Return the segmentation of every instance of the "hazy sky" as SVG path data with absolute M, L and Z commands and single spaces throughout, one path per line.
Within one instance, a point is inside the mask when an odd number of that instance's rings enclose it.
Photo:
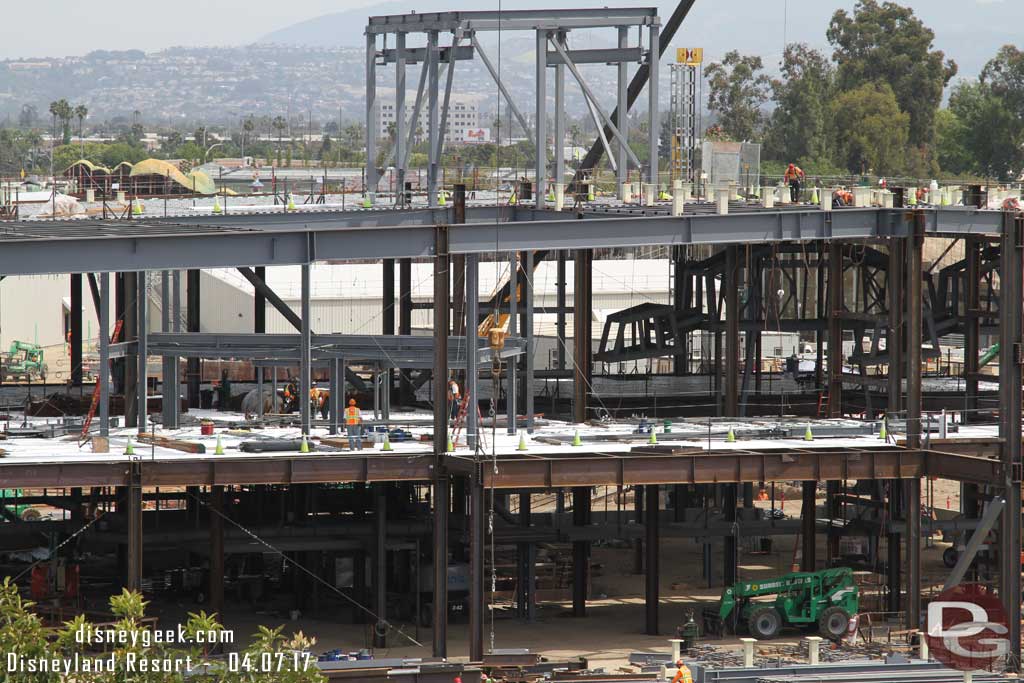
M 152 51 L 176 45 L 236 45 L 249 43 L 276 29 L 328 13 L 366 7 L 368 15 L 373 13 L 373 0 L 305 0 L 293 3 L 276 0 L 227 0 L 110 2 L 106 0 L 41 0 L 37 2 L 3 0 L 4 38 L 0 43 L 0 58 L 79 55 L 97 49 L 141 49 Z M 782 46 L 783 8 L 788 5 L 785 29 L 788 40 L 824 43 L 823 28 L 833 10 L 852 7 L 855 0 L 758 0 L 754 17 L 746 13 L 743 0 L 699 0 L 679 39 L 706 36 L 700 24 L 731 24 L 737 20 L 737 12 L 752 31 L 772 34 L 771 40 Z M 999 25 L 999 13 L 1020 0 L 901 0 L 912 7 L 927 22 L 955 17 L 955 23 L 968 30 Z M 570 0 L 563 2 L 544 0 L 505 0 L 503 7 L 597 6 L 606 5 L 658 6 L 665 18 L 675 6 L 675 0 Z M 443 0 L 409 0 L 410 10 L 429 11 L 446 7 Z M 483 0 L 479 9 L 497 9 L 497 0 Z M 956 39 L 939 31 L 938 42 L 951 42 Z

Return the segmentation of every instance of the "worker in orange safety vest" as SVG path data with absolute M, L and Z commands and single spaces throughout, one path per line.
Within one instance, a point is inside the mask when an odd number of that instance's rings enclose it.
M 354 398 L 349 400 L 348 406 L 345 411 L 345 421 L 349 445 L 350 450 L 362 450 L 362 422 L 361 411 L 357 406 Z
M 677 672 L 672 680 L 672 683 L 693 683 L 693 679 L 692 674 L 688 666 L 685 665 L 682 660 L 677 660 Z
M 788 184 L 790 189 L 791 203 L 798 203 L 802 183 L 805 178 L 805 174 L 803 170 L 791 162 L 784 174 L 784 182 Z

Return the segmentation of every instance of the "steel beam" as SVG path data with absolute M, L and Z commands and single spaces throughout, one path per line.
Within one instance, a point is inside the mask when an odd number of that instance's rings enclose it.
M 725 417 L 736 417 L 740 415 L 739 396 L 739 326 L 741 315 L 739 300 L 740 278 L 739 249 L 737 245 L 728 245 L 726 249 L 726 266 L 722 284 L 725 289 L 726 338 L 725 381 Z
M 659 119 L 659 66 L 660 58 L 659 35 L 659 25 L 655 22 L 649 26 L 649 43 L 648 66 L 649 70 L 648 85 L 649 100 L 648 107 L 648 141 L 649 153 L 648 166 L 648 182 L 656 186 L 658 182 L 659 156 L 659 138 L 661 133 Z
M 1000 538 L 1000 577 L 999 590 L 1007 620 L 1009 648 L 1007 665 L 1010 671 L 1021 671 L 1021 575 L 1019 561 L 1021 554 L 1021 521 L 1022 415 L 1021 387 L 1024 380 L 1022 373 L 1022 351 L 1024 340 L 1022 308 L 1024 299 L 1024 218 L 1006 211 L 1000 247 L 1000 353 L 999 357 L 1000 403 L 999 434 L 1003 442 L 1002 462 L 1004 475 L 1002 481 L 1007 512 L 1003 517 Z
M 186 307 L 187 321 L 186 328 L 189 333 L 200 333 L 200 270 L 191 269 L 187 271 L 186 280 Z M 201 360 L 197 358 L 189 358 L 186 363 L 187 401 L 189 408 L 199 408 L 200 404 L 201 370 Z
M 963 324 L 965 341 L 963 374 L 965 381 L 965 406 L 964 423 L 976 418 L 976 411 L 978 411 L 980 346 L 980 266 L 982 241 L 973 236 L 968 236 L 965 240 L 966 274 L 966 298 Z
M 447 228 L 439 227 L 435 231 L 434 282 L 434 346 L 436 355 L 433 369 L 434 423 L 433 445 L 434 467 L 433 501 L 434 505 L 433 540 L 433 656 L 438 657 L 447 657 L 447 598 L 448 594 L 447 571 L 449 484 L 447 469 L 447 436 L 448 432 L 447 373 L 449 318 L 449 257 Z M 435 33 L 432 44 L 437 45 Z
M 471 527 L 470 536 L 470 597 L 469 604 L 470 662 L 479 662 L 483 660 L 484 642 L 485 602 L 484 603 L 485 541 L 484 495 L 482 471 L 482 463 L 476 462 L 470 481 L 470 508 L 469 523 Z
M 312 382 L 311 373 L 312 341 L 311 318 L 311 267 L 305 263 L 301 268 L 301 337 L 299 347 L 300 362 L 299 379 L 299 401 L 302 435 L 310 435 L 311 419 L 310 393 Z
M 585 541 L 574 541 L 573 546 L 573 582 L 572 589 L 573 617 L 585 617 L 589 578 L 589 567 L 590 543 Z M 577 527 L 584 527 L 590 524 L 591 487 L 575 487 L 572 491 L 573 517 L 573 524 Z
M 536 349 L 534 341 L 534 302 L 533 279 L 535 275 L 534 266 L 534 254 L 531 250 L 523 253 L 524 263 L 524 280 L 523 286 L 524 302 L 524 326 L 523 335 L 526 342 L 526 351 L 524 361 L 525 370 L 523 379 L 525 402 L 524 406 L 527 432 L 532 434 L 534 429 L 534 401 L 535 397 L 534 382 L 534 369 Z
M 903 317 L 906 304 L 904 293 L 905 281 L 903 274 L 905 264 L 904 239 L 889 239 L 889 259 L 887 277 L 888 310 L 887 351 L 889 357 L 888 372 L 888 400 L 887 413 L 895 417 L 900 413 L 902 405 L 904 365 L 903 360 L 904 347 L 903 333 Z
M 844 308 L 843 279 L 843 246 L 841 242 L 834 241 L 828 245 L 828 272 L 829 322 L 828 345 L 828 379 L 829 417 L 836 418 L 842 416 L 842 337 L 841 314 Z
M 100 302 L 99 313 L 99 366 L 97 370 L 97 382 L 99 382 L 99 430 L 101 436 L 109 436 L 110 380 L 109 345 L 110 339 L 110 273 L 99 273 Z
M 537 207 L 544 207 L 546 199 L 547 165 L 547 110 L 546 106 L 547 96 L 547 47 L 551 34 L 545 30 L 538 30 L 536 34 L 535 71 L 536 103 L 535 117 L 536 127 L 534 140 L 536 157 L 535 164 L 535 201 Z M 564 51 L 555 39 L 556 49 Z M 570 62 L 569 69 L 576 69 Z
M 586 422 L 588 415 L 588 399 L 590 391 L 592 348 L 592 341 L 590 333 L 590 322 L 591 311 L 588 304 L 592 275 L 592 252 L 588 250 L 580 250 L 575 253 L 574 266 L 574 311 L 573 315 L 574 333 L 574 379 L 573 383 L 574 393 L 574 421 L 578 423 Z
M 438 50 L 438 33 L 435 29 L 427 33 L 427 49 L 429 56 L 426 67 L 428 74 L 427 78 L 428 136 L 428 145 L 429 155 L 427 172 L 428 178 L 428 203 L 430 207 L 438 207 L 438 176 L 440 165 L 440 160 L 437 155 L 440 147 L 437 141 L 445 133 L 439 129 L 438 72 L 439 61 Z
M 533 137 L 530 126 L 511 95 L 487 54 L 482 48 L 475 34 L 471 32 L 470 37 L 472 44 L 488 72 L 499 89 L 502 95 L 528 138 Z
M 623 184 L 628 180 L 628 106 L 628 63 L 620 62 L 617 68 L 617 106 L 612 115 L 622 135 L 618 138 L 617 153 L 616 176 L 617 182 L 616 193 L 620 200 L 624 198 L 621 194 Z M 620 49 L 627 49 L 629 28 L 621 25 L 618 29 L 618 45 Z M 605 135 L 610 134 L 609 130 L 599 130 L 601 140 L 605 140 Z M 587 155 L 587 159 L 594 154 L 595 145 Z M 609 153 L 609 162 L 614 161 Z M 596 157 L 600 159 L 600 152 Z M 581 168 L 588 168 L 584 164 Z
M 971 533 L 970 538 L 963 551 L 959 553 L 955 566 L 951 569 L 943 587 L 944 592 L 960 584 L 974 560 L 980 547 L 985 543 L 989 533 L 993 528 L 1001 512 L 1005 506 L 1005 500 L 1001 498 L 995 498 L 988 505 L 978 525 Z
M 70 339 L 70 380 L 73 387 L 81 387 L 83 372 L 82 358 L 83 344 L 83 280 L 81 274 L 71 274 L 70 279 L 69 325 Z
M 659 635 L 659 616 L 660 544 L 659 535 L 660 513 L 660 488 L 656 485 L 646 485 L 644 489 L 646 498 L 645 505 L 645 550 L 646 554 L 645 563 L 645 633 L 649 636 Z
M 469 408 L 467 416 L 467 425 L 466 434 L 468 447 L 476 452 L 478 444 L 479 426 L 479 412 L 478 383 L 479 375 L 477 354 L 467 353 L 465 389 Z M 468 339 L 478 339 L 477 335 L 479 320 L 479 255 L 471 254 L 466 256 L 466 302 L 465 325 Z
M 518 406 L 518 364 L 515 359 L 510 359 L 506 369 L 506 392 L 507 434 L 512 435 L 516 434 Z M 508 333 L 512 336 L 517 336 L 519 319 L 518 313 L 519 287 L 518 279 L 519 273 L 519 254 L 514 252 L 509 256 L 509 286 Z
M 554 135 L 554 183 L 565 184 L 565 160 L 564 156 L 565 146 L 565 69 L 563 64 L 554 63 L 551 56 L 558 53 L 548 53 L 547 64 L 554 64 L 555 70 Z M 565 32 L 559 32 L 555 39 L 565 44 Z
M 406 35 L 403 31 L 395 34 L 395 43 L 396 47 L 394 51 L 385 50 L 385 64 L 387 63 L 388 53 L 393 51 L 395 67 L 395 120 L 396 124 L 394 146 L 396 165 L 396 184 L 395 189 L 396 205 L 404 206 L 406 197 L 405 190 L 406 170 L 407 122 L 405 106 L 406 86 L 406 66 L 409 61 L 410 51 L 406 49 Z M 427 52 L 424 47 L 421 59 L 426 59 Z M 414 120 L 411 127 L 416 128 L 418 122 Z
M 128 531 L 126 588 L 133 591 L 140 591 L 143 573 L 143 523 L 142 466 L 138 460 L 134 460 L 128 468 L 127 505 Z
M 816 570 L 816 499 L 817 481 L 802 481 L 801 533 L 801 571 L 812 572 Z
M 923 215 L 917 214 L 914 223 L 917 230 L 907 241 L 906 293 L 907 391 L 906 423 L 907 427 L 907 448 L 920 449 L 922 428 L 921 419 L 922 404 L 921 383 L 922 333 Z M 907 628 L 914 630 L 920 628 L 921 594 L 920 558 L 921 544 L 921 492 L 920 479 L 906 481 L 907 496 L 904 507 L 907 523 L 906 548 L 907 596 Z
M 426 48 L 405 48 L 405 42 L 406 32 L 400 31 L 395 33 L 396 49 L 385 49 L 380 51 L 383 64 L 399 63 L 399 61 L 404 59 L 406 65 L 413 65 L 425 63 L 428 54 Z M 466 61 L 475 59 L 473 46 L 461 46 L 457 44 L 451 47 L 447 46 L 439 46 L 439 54 L 441 62 L 458 61 Z
M 432 30 L 450 32 L 468 29 L 477 30 L 532 30 L 553 26 L 561 26 L 577 28 L 595 28 L 621 25 L 648 25 L 657 20 L 657 9 L 648 7 L 642 8 L 627 8 L 618 7 L 598 9 L 559 9 L 484 11 L 465 11 L 373 16 L 369 18 L 366 31 L 371 34 L 407 31 L 423 32 Z
M 225 555 L 224 532 L 224 523 L 223 519 L 225 494 L 224 486 L 214 486 L 210 488 L 209 522 L 209 549 L 210 553 L 209 578 L 209 601 L 211 614 L 216 615 L 219 621 L 224 621 Z
M 146 272 L 139 272 L 137 276 L 137 293 L 136 297 L 137 311 L 137 335 L 138 340 L 137 349 L 137 399 L 138 403 L 137 412 L 137 425 L 140 433 L 146 431 L 148 411 L 148 350 L 147 352 L 149 310 Z
M 377 92 L 376 91 L 376 46 L 377 38 L 376 34 L 367 32 L 365 53 L 366 83 L 365 114 L 366 136 L 366 148 L 367 154 L 365 170 L 365 191 L 371 198 L 376 191 L 379 178 L 377 172 L 377 138 L 379 133 L 376 129 L 376 118 L 375 113 Z
M 379 483 L 374 485 L 375 542 L 374 546 L 375 554 L 374 568 L 375 608 L 377 619 L 373 632 L 373 648 L 386 648 L 388 627 L 387 616 L 387 484 Z
M 570 50 L 566 50 L 569 57 L 575 64 L 612 64 L 616 65 L 641 62 L 643 58 L 643 51 L 638 47 L 631 48 L 627 47 L 605 48 Z M 562 66 L 566 63 L 561 54 L 556 51 L 548 51 L 545 59 L 548 66 Z M 627 26 L 618 28 L 628 31 Z

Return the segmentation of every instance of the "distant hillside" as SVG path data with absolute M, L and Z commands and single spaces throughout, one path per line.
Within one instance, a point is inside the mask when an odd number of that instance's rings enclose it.
M 1019 27 L 1024 26 L 1024 3 L 1017 0 L 904 0 L 936 33 L 936 46 L 959 63 L 961 76 L 974 77 L 1002 44 L 1021 44 Z M 730 49 L 761 55 L 771 70 L 780 60 L 784 37 L 784 0 L 697 0 L 694 10 L 672 44 L 703 46 L 709 59 L 716 59 Z M 363 44 L 363 33 L 368 15 L 400 14 L 410 11 L 428 12 L 451 10 L 498 9 L 497 2 L 471 2 L 467 0 L 426 0 L 416 3 L 390 1 L 358 9 L 326 15 L 286 27 L 268 34 L 256 42 L 320 47 L 359 46 Z M 852 8 L 854 0 L 788 0 L 788 19 L 784 38 L 788 42 L 805 42 L 820 48 L 827 48 L 825 32 L 830 17 L 837 8 Z M 597 4 L 592 0 L 563 0 L 553 3 L 543 0 L 503 2 L 504 9 L 531 9 L 549 7 L 591 7 Z M 675 2 L 645 2 L 634 0 L 620 0 L 616 5 L 643 6 L 658 5 L 663 19 L 671 15 Z M 751 22 L 740 17 L 757 18 Z

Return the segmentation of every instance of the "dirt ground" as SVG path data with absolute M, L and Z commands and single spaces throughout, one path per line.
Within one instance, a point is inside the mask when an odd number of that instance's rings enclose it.
M 630 652 L 667 652 L 676 627 L 685 622 L 689 608 L 699 613 L 702 606 L 717 601 L 722 588 L 709 588 L 702 574 L 701 545 L 689 539 L 662 538 L 660 572 L 660 609 L 661 637 L 644 635 L 643 575 L 634 573 L 635 551 L 632 547 L 594 546 L 591 557 L 596 566 L 586 618 L 573 618 L 569 602 L 546 602 L 538 605 L 536 622 L 526 623 L 514 617 L 510 604 L 498 605 L 485 625 L 485 648 L 524 648 L 556 660 L 584 656 L 592 666 L 602 666 L 612 670 L 626 665 Z M 312 617 L 305 614 L 293 622 L 283 613 L 258 613 L 246 607 L 228 605 L 225 616 L 226 626 L 236 632 L 236 648 L 241 648 L 258 625 L 285 625 L 286 632 L 299 631 L 317 638 L 316 653 L 336 649 L 351 651 L 370 646 L 370 626 L 340 623 L 324 616 Z M 794 537 L 776 536 L 771 554 L 740 554 L 740 578 L 765 578 L 789 572 L 793 558 Z M 389 650 L 374 652 L 377 657 L 395 656 L 424 657 L 430 656 L 431 630 L 399 623 L 389 636 Z M 947 572 L 940 558 L 945 545 L 936 540 L 922 551 L 923 585 L 926 594 L 941 583 Z M 449 655 L 457 660 L 468 657 L 468 628 L 464 619 L 449 625 Z M 154 604 L 152 611 L 159 615 L 163 624 L 175 624 L 197 606 L 186 604 Z M 938 507 L 945 507 L 947 495 L 953 507 L 959 506 L 959 489 L 936 481 L 934 494 Z M 799 494 L 796 488 L 786 491 L 783 507 L 787 516 L 799 517 Z M 716 584 L 721 580 L 721 542 L 716 543 L 712 562 Z M 803 634 L 785 631 L 777 643 L 796 642 Z M 819 566 L 823 566 L 826 546 L 823 536 L 818 536 Z M 738 647 L 738 640 L 732 638 L 712 643 L 726 647 Z M 777 496 L 782 497 L 782 487 L 777 487 Z

